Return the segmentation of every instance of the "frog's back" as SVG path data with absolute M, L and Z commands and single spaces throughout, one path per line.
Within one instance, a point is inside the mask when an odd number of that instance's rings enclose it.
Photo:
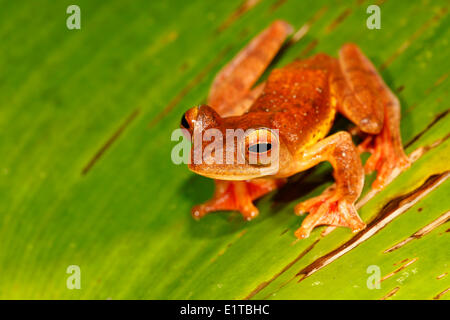
M 249 112 L 269 112 L 273 114 L 272 123 L 274 129 L 279 129 L 282 136 L 293 152 L 313 144 L 327 134 L 332 125 L 335 114 L 335 107 L 330 103 L 329 74 L 337 60 L 324 54 L 320 54 L 306 60 L 296 61 L 280 69 L 274 69 L 268 78 L 263 92 L 251 107 Z

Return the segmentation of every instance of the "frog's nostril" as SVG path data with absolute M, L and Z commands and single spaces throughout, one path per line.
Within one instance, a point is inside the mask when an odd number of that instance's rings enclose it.
M 191 128 L 190 127 L 188 122 L 186 118 L 186 113 L 184 113 L 181 120 L 181 126 L 187 129 Z

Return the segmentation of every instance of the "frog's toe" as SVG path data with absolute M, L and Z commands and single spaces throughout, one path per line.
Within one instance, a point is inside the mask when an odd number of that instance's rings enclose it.
M 399 174 L 410 166 L 410 161 L 401 149 L 394 147 L 390 141 L 379 136 L 374 139 L 371 155 L 366 162 L 364 167 L 367 174 L 377 170 L 377 176 L 372 185 L 372 189 L 380 190 L 392 181 Z
M 316 211 L 324 202 L 335 194 L 335 188 L 336 188 L 335 184 L 334 184 L 329 187 L 323 191 L 321 195 L 311 198 L 300 203 L 295 206 L 294 209 L 295 214 L 299 216 L 304 214 L 308 212 Z
M 362 229 L 366 226 L 359 216 L 353 203 L 352 203 L 335 195 L 330 196 L 324 195 L 306 201 L 298 205 L 299 209 L 296 208 L 296 214 L 298 210 L 304 210 L 308 207 L 309 212 L 308 216 L 304 219 L 300 228 L 295 233 L 296 237 L 301 239 L 308 237 L 311 231 L 317 226 L 321 225 L 349 227 L 354 233 Z
M 249 221 L 255 218 L 259 215 L 259 210 L 252 204 L 250 205 L 248 205 L 237 210 L 240 211 L 242 215 L 245 220 Z
M 205 205 L 203 204 L 199 205 L 197 205 L 192 208 L 191 211 L 192 217 L 197 220 L 198 220 L 207 214 L 209 212 L 205 209 Z
M 221 201 L 208 201 L 206 203 L 194 206 L 191 211 L 192 217 L 197 220 L 201 219 L 203 217 L 211 212 L 220 211 L 239 211 L 242 215 L 245 220 L 249 221 L 255 218 L 259 215 L 259 210 L 251 203 L 244 205 L 240 206 L 237 204 L 224 203 Z
M 408 158 L 398 158 L 386 159 L 382 157 L 379 157 L 378 161 L 374 167 L 377 172 L 377 176 L 375 180 L 372 185 L 373 189 L 379 190 L 383 188 L 390 183 L 390 182 L 410 165 Z M 373 167 L 373 165 L 370 166 Z
M 303 215 L 308 212 L 315 211 L 320 207 L 320 205 L 324 203 L 328 197 L 325 195 L 321 195 L 304 201 L 296 205 L 294 209 L 295 214 L 299 216 Z
M 236 209 L 235 202 L 233 195 L 229 192 L 224 192 L 219 195 L 221 196 L 216 196 L 204 203 L 192 207 L 191 212 L 193 218 L 198 220 L 206 215 L 211 212 L 227 210 L 232 210 Z

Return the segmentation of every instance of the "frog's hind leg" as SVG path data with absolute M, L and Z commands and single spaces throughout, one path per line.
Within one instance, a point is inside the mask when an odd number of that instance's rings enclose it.
M 367 138 L 359 147 L 359 152 L 368 151 L 372 153 L 365 165 L 366 173 L 377 170 L 377 176 L 372 186 L 375 189 L 380 189 L 385 186 L 402 171 L 408 167 L 410 163 L 403 150 L 400 133 L 400 102 L 384 82 L 371 62 L 364 55 L 355 44 L 346 44 L 340 49 L 338 65 L 331 79 L 331 93 L 336 100 L 338 111 L 353 122 L 364 132 L 368 134 Z
M 243 114 L 251 105 L 254 101 L 262 92 L 264 84 L 258 86 L 251 90 L 252 87 L 273 59 L 287 37 L 292 31 L 292 27 L 287 23 L 278 19 L 257 36 L 243 49 L 218 73 L 213 82 L 208 99 L 208 104 L 212 107 L 223 117 Z
M 240 211 L 243 216 L 246 220 L 250 220 L 256 217 L 259 213 L 258 209 L 253 205 L 252 201 L 262 196 L 284 184 L 285 179 L 268 179 L 263 178 L 246 181 L 234 181 L 214 180 L 215 184 L 215 191 L 212 199 L 202 204 L 192 207 L 192 214 L 194 218 L 198 219 L 210 212 L 225 210 L 233 210 Z

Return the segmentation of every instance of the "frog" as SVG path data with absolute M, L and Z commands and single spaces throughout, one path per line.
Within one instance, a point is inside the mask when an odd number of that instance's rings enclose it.
M 331 163 L 335 182 L 321 194 L 301 202 L 294 207 L 295 214 L 300 216 L 308 213 L 294 234 L 299 239 L 307 238 L 316 226 L 348 227 L 355 233 L 367 227 L 354 207 L 364 187 L 365 174 L 377 171 L 376 177 L 371 186 L 373 190 L 380 190 L 411 165 L 402 145 L 400 130 L 400 102 L 384 81 L 372 63 L 355 43 L 344 43 L 335 57 L 321 52 L 307 58 L 297 59 L 282 67 L 271 70 L 265 80 L 259 80 L 293 32 L 292 26 L 286 21 L 276 20 L 254 38 L 227 64 L 220 70 L 213 80 L 206 104 L 196 106 L 189 109 L 182 115 L 180 126 L 195 143 L 195 133 L 213 129 L 225 135 L 228 129 L 241 129 L 248 133 L 244 140 L 243 153 L 267 153 L 273 146 L 277 146 L 277 165 L 275 169 L 254 161 L 250 163 L 246 157 L 243 162 L 230 164 L 216 161 L 190 162 L 187 167 L 194 173 L 214 179 L 215 190 L 211 199 L 192 208 L 192 216 L 198 220 L 213 211 L 239 211 L 247 221 L 258 217 L 259 211 L 253 201 L 283 186 L 289 177 L 325 162 Z M 362 142 L 356 146 L 350 133 L 344 130 L 329 135 L 338 113 L 352 122 L 358 132 L 364 136 Z M 364 152 L 369 152 L 370 156 L 363 166 L 360 156 Z M 203 151 L 207 146 L 207 142 L 200 142 L 197 150 Z M 258 136 L 266 136 L 265 143 L 259 143 Z M 195 152 L 192 148 L 191 160 Z

